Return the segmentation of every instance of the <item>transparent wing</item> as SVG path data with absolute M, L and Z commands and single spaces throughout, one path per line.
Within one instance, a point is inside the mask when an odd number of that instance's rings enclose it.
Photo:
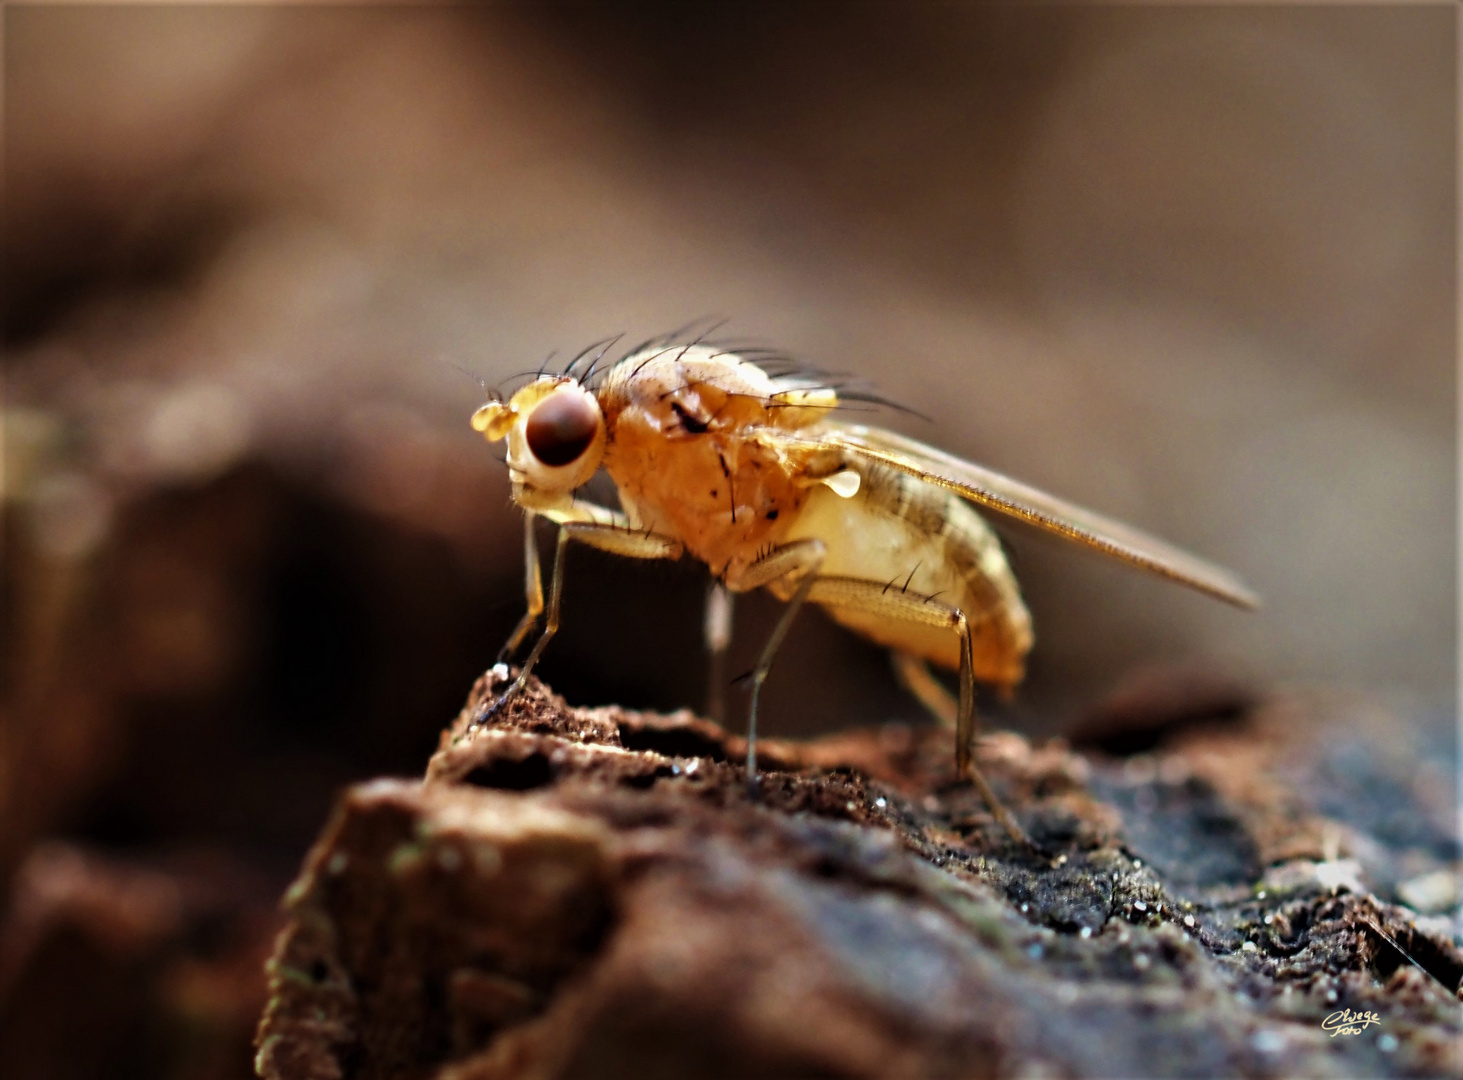
M 861 425 L 829 425 L 821 435 L 824 446 L 830 440 L 853 457 L 875 461 L 954 491 L 975 504 L 1007 515 L 1242 608 L 1257 608 L 1260 599 L 1236 575 L 1132 527 L 1073 504 L 1004 475 L 892 432 Z

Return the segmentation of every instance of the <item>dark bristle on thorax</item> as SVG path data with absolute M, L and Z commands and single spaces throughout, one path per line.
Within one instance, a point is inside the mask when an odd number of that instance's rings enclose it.
M 635 369 L 619 372 L 621 380 L 633 379 L 645 366 L 670 353 L 705 346 L 729 361 L 753 364 L 767 374 L 781 390 L 832 390 L 837 396 L 836 410 L 850 412 L 885 409 L 929 421 L 929 416 L 884 395 L 866 381 L 804 361 L 781 349 L 746 339 L 718 338 L 711 336 L 728 321 L 718 317 L 701 317 L 665 334 L 652 336 L 626 349 L 615 359 L 605 363 L 605 358 L 624 337 L 624 332 L 593 342 L 579 351 L 561 372 L 561 377 L 571 378 L 597 394 L 626 361 L 635 361 Z M 549 360 L 541 368 L 507 377 L 505 383 L 520 379 L 535 379 L 547 374 Z M 786 408 L 790 404 L 770 398 L 763 402 L 768 409 Z M 590 357 L 582 372 L 575 370 Z

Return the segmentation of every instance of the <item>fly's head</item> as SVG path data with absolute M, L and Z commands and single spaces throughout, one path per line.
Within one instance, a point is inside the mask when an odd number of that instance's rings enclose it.
M 508 401 L 494 400 L 479 408 L 472 417 L 472 426 L 490 442 L 507 439 L 507 459 L 516 499 L 533 502 L 565 495 L 587 482 L 600 466 L 606 443 L 605 416 L 594 394 L 570 377 L 542 377 L 520 388 Z

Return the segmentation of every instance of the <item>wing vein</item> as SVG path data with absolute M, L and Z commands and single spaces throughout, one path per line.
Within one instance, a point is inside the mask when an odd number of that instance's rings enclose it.
M 1259 597 L 1233 573 L 1137 529 L 1071 503 L 1002 474 L 892 432 L 855 425 L 831 425 L 826 437 L 852 456 L 879 463 L 953 491 L 972 502 L 1103 553 L 1124 562 L 1244 609 L 1259 607 Z

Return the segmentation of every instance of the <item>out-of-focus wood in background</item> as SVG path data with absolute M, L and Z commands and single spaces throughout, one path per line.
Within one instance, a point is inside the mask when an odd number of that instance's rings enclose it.
M 1445 694 L 1452 683 L 1453 360 L 1452 13 L 1445 9 L 1137 10 L 865 8 L 835 21 L 823 10 L 748 6 L 693 17 L 653 5 L 617 11 L 18 9 L 7 14 L 10 398 L 82 424 L 109 476 L 215 470 L 251 451 L 322 464 L 359 499 L 437 518 L 469 559 L 510 566 L 518 559 L 501 476 L 433 486 L 442 455 L 485 458 L 461 424 L 478 395 L 443 359 L 497 380 L 608 332 L 650 333 L 707 312 L 731 315 L 730 333 L 771 340 L 814 362 L 866 375 L 935 422 L 907 430 L 1163 533 L 1243 570 L 1268 597 L 1262 618 L 1243 618 L 1042 543 L 1017 543 L 1040 634 L 1033 688 L 1102 685 L 1126 664 L 1204 652 L 1266 677 L 1343 680 Z M 572 625 L 558 657 L 596 650 Z M 414 450 L 414 433 L 463 445 Z

